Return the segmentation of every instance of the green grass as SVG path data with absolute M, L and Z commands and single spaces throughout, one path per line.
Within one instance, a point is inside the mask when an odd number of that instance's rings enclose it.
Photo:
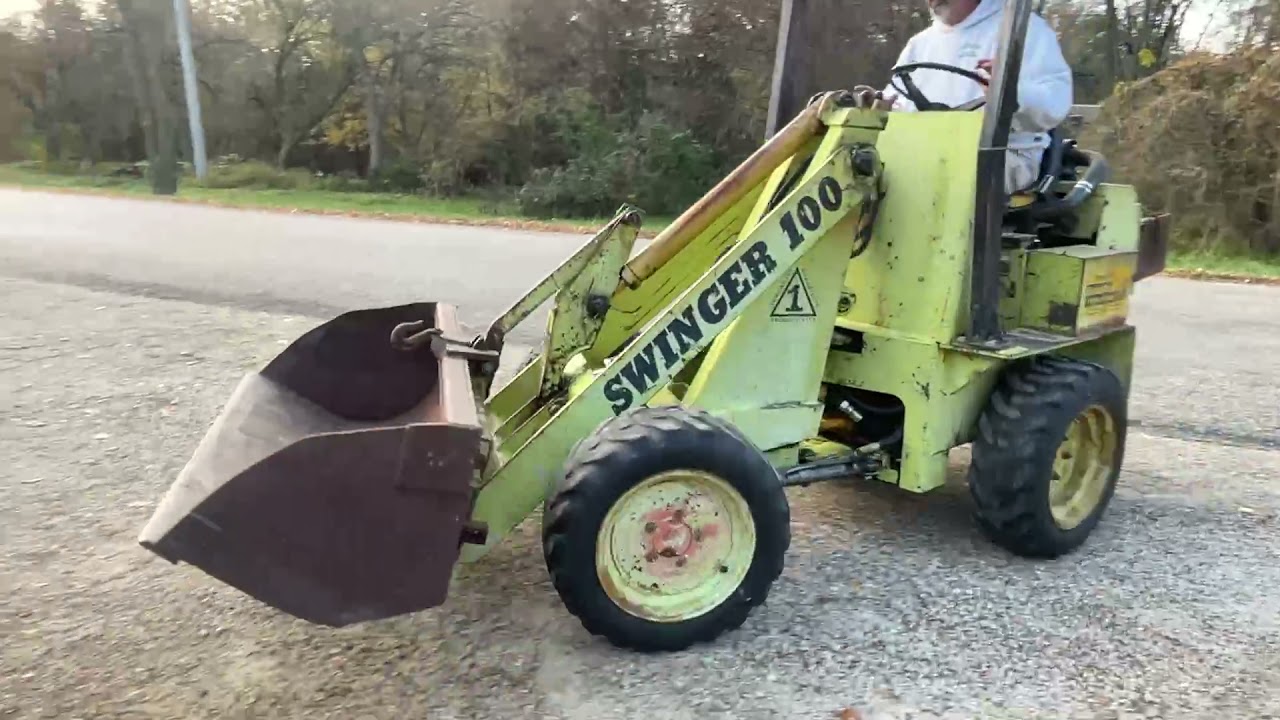
M 192 178 L 184 176 L 176 199 L 235 207 L 360 215 L 380 215 L 415 219 L 539 226 L 587 231 L 597 229 L 611 218 L 522 218 L 514 201 L 506 197 L 468 197 L 442 198 L 418 195 L 357 191 L 347 192 L 306 188 L 298 189 L 237 188 L 227 189 L 202 187 Z M 19 186 L 34 189 L 67 190 L 121 196 L 154 197 L 146 180 L 109 177 L 107 167 L 99 174 L 73 174 L 51 173 L 24 166 L 0 164 L 0 185 Z M 659 231 L 673 220 L 669 217 L 648 217 L 645 223 L 645 231 Z
M 575 219 L 533 219 L 522 217 L 515 203 L 508 197 L 485 198 L 477 197 L 446 198 L 386 193 L 352 192 L 312 189 L 276 189 L 254 188 L 215 189 L 198 185 L 188 176 L 180 187 L 178 199 L 235 207 L 380 216 L 462 222 L 508 224 L 590 231 L 600 227 L 609 218 Z M 114 167 L 105 167 L 100 174 L 52 173 L 27 166 L 0 164 L 0 185 L 6 185 L 143 197 L 151 196 L 150 186 L 144 180 L 113 178 L 106 174 Z M 1181 273 L 1280 279 L 1280 258 L 1271 259 L 1244 257 L 1218 252 L 1173 250 L 1168 262 L 1169 269 Z M 673 220 L 669 217 L 646 218 L 645 231 L 657 232 Z
M 1168 267 L 1173 270 L 1186 272 L 1266 278 L 1280 278 L 1280 258 L 1265 258 L 1245 257 L 1223 253 L 1212 253 L 1200 251 L 1191 252 L 1173 251 L 1169 259 Z

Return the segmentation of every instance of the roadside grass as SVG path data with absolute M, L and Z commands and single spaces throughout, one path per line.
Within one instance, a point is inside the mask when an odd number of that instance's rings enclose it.
M 577 232 L 591 232 L 601 227 L 610 218 L 531 218 L 522 216 L 514 200 L 504 195 L 441 198 L 414 194 L 402 194 L 364 190 L 331 190 L 308 187 L 306 175 L 294 176 L 302 187 L 292 188 L 248 187 L 225 188 L 204 186 L 185 176 L 175 200 L 231 207 L 357 216 L 371 216 L 430 222 L 444 222 Z M 113 167 L 105 167 L 97 174 L 70 171 L 48 172 L 26 165 L 0 163 L 0 186 L 6 185 L 57 191 L 154 198 L 146 180 L 109 175 Z M 1265 282 L 1280 282 L 1280 259 L 1245 257 L 1222 252 L 1173 250 L 1168 260 L 1168 275 L 1209 279 L 1254 279 Z M 646 234 L 657 233 L 675 218 L 647 216 L 644 227 Z
M 1218 252 L 1195 251 L 1191 252 L 1176 251 L 1171 254 L 1167 264 L 1169 269 L 1175 274 L 1187 276 L 1216 277 L 1228 278 L 1233 277 L 1280 280 L 1280 257 L 1275 259 L 1247 257 Z
M 594 232 L 612 218 L 533 218 L 522 216 L 514 200 L 505 195 L 442 197 L 366 190 L 331 190 L 306 187 L 292 188 L 244 187 L 227 188 L 203 186 L 190 177 L 183 177 L 177 196 L 154 197 L 146 180 L 111 176 L 106 168 L 100 173 L 53 173 L 14 164 L 0 164 L 0 186 L 14 186 L 39 190 L 60 191 L 198 203 L 228 207 L 357 216 L 371 216 L 428 222 L 436 221 L 535 229 L 561 230 L 571 232 Z M 648 233 L 658 232 L 672 221 L 671 217 L 647 216 L 643 228 Z

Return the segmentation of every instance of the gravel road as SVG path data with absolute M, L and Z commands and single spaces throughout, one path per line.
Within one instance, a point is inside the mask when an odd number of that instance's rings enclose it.
M 1139 289 L 1135 314 L 1142 335 L 1127 466 L 1110 515 L 1082 553 L 1054 563 L 1026 563 L 995 550 L 970 527 L 958 451 L 951 486 L 929 497 L 909 496 L 881 487 L 839 482 L 791 492 L 796 536 L 783 580 L 745 627 L 712 646 L 671 656 L 636 656 L 592 640 L 564 610 L 544 576 L 533 521 L 465 575 L 440 610 L 339 631 L 313 627 L 262 607 L 190 568 L 169 566 L 137 546 L 135 536 L 238 380 L 333 308 L 405 300 L 412 288 L 447 286 L 457 267 L 495 257 L 491 291 L 448 286 L 476 322 L 509 300 L 581 238 L 248 213 L 0 191 L 0 457 L 9 459 L 0 469 L 0 718 L 831 718 L 852 707 L 863 718 L 1280 718 L 1280 436 L 1280 289 L 1159 279 Z

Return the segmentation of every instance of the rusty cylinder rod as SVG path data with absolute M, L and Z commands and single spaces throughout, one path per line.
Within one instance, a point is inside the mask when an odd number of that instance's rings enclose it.
M 710 226 L 714 220 L 736 204 L 754 187 L 822 130 L 822 115 L 834 93 L 829 93 L 809 105 L 793 120 L 655 238 L 647 248 L 623 267 L 620 278 L 622 286 L 634 288 L 675 256 Z

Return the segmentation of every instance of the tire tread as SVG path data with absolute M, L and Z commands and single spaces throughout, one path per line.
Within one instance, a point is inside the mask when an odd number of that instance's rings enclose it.
M 1035 558 L 1055 558 L 1074 551 L 1090 533 L 1110 501 L 1123 456 L 1127 407 L 1120 380 L 1104 366 L 1086 361 L 1046 355 L 1012 366 L 1001 379 L 979 418 L 968 479 L 978 525 L 995 543 L 1020 556 Z M 1106 493 L 1093 514 L 1071 532 L 1061 532 L 1053 522 L 1045 501 L 1052 463 L 1067 425 L 1087 403 L 1103 401 L 1116 420 L 1118 436 L 1117 458 Z

